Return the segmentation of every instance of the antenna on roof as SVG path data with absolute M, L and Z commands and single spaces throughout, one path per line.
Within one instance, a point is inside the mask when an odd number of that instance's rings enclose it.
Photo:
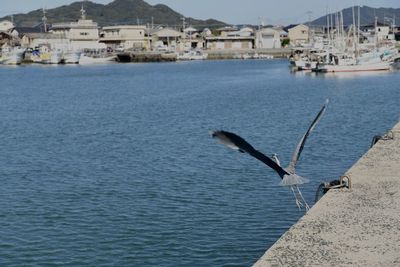
M 82 20 L 86 20 L 86 9 L 85 11 L 84 6 L 82 2 L 81 11 L 80 9 L 81 14 L 81 18 Z

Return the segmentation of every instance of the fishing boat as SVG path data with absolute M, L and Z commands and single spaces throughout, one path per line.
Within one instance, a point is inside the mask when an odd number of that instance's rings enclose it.
M 99 56 L 91 56 L 83 54 L 82 54 L 80 58 L 79 63 L 81 65 L 100 64 L 102 64 L 114 62 L 116 61 L 116 57 L 115 55 Z
M 25 49 L 20 47 L 15 47 L 5 46 L 1 49 L 0 54 L 0 64 L 7 65 L 18 65 L 22 63 L 23 58 L 25 51 Z
M 208 54 L 203 52 L 204 51 L 198 50 L 188 50 L 190 51 L 185 51 L 184 53 L 177 56 L 177 59 L 180 60 L 204 60 L 208 58 Z
M 317 67 L 313 69 L 313 71 L 318 72 L 326 73 L 333 72 L 331 73 L 340 72 L 352 72 L 373 71 L 386 71 L 391 69 L 391 64 L 392 63 L 383 61 L 381 62 L 363 63 L 347 64 L 339 65 L 323 64 L 317 65 Z
M 81 54 L 83 54 L 79 51 L 67 50 L 62 52 L 62 58 L 61 62 L 65 64 L 79 64 L 80 62 Z
M 62 51 L 60 50 L 52 50 L 49 46 L 45 45 L 42 45 L 33 50 L 31 54 L 31 59 L 33 63 L 48 64 L 60 64 L 62 61 Z

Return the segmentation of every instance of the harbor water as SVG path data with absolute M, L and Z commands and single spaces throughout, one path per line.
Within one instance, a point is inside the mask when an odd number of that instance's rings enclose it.
M 398 122 L 400 114 L 400 73 L 395 71 L 362 74 L 320 75 L 309 73 L 291 73 L 285 60 L 250 60 L 246 61 L 218 61 L 134 64 L 116 64 L 92 66 L 38 66 L 0 67 L 1 86 L 0 95 L 0 266 L 251 266 L 293 224 L 303 215 L 305 211 L 299 211 L 289 190 L 279 185 L 280 179 L 273 171 L 251 157 L 228 149 L 210 138 L 209 130 L 223 129 L 237 133 L 266 155 L 278 154 L 283 165 L 287 164 L 297 143 L 327 98 L 330 102 L 326 113 L 309 138 L 298 165 L 297 172 L 312 181 L 301 187 L 308 202 L 313 205 L 316 189 L 321 182 L 338 178 L 368 150 L 372 137 L 385 132 Z

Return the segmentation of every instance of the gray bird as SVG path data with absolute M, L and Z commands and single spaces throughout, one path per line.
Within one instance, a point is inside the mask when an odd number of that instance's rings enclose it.
M 296 174 L 295 168 L 305 144 L 306 141 L 309 135 L 314 129 L 317 124 L 322 117 L 325 111 L 329 101 L 327 99 L 326 102 L 313 121 L 306 132 L 302 137 L 295 150 L 293 153 L 290 163 L 286 168 L 282 168 L 279 160 L 276 154 L 272 155 L 272 159 L 257 150 L 241 137 L 233 133 L 221 130 L 211 132 L 212 137 L 217 139 L 230 148 L 238 151 L 242 153 L 246 153 L 259 160 L 274 170 L 275 170 L 282 180 L 281 185 L 290 187 L 296 199 L 296 203 L 299 208 L 304 207 L 308 210 L 309 206 L 305 200 L 298 186 L 299 185 L 309 182 L 309 180 Z

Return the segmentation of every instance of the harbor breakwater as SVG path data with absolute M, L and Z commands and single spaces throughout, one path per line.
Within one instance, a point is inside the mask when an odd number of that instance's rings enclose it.
M 400 122 L 391 131 L 387 140 L 380 140 L 351 168 L 344 174 L 350 178 L 352 185 L 350 189 L 346 188 L 331 190 L 314 205 L 311 210 L 294 225 L 253 265 L 257 267 L 282 266 L 400 266 L 400 128 Z
M 236 50 L 238 49 L 226 50 L 207 50 L 203 51 L 208 55 L 207 60 L 218 60 L 241 59 L 256 59 L 285 58 L 289 57 L 291 53 L 291 49 L 285 48 L 280 49 L 244 49 Z M 175 61 L 179 58 L 177 53 L 163 52 L 151 52 L 126 52 L 117 54 L 117 61 L 122 63 L 133 62 L 168 62 Z

